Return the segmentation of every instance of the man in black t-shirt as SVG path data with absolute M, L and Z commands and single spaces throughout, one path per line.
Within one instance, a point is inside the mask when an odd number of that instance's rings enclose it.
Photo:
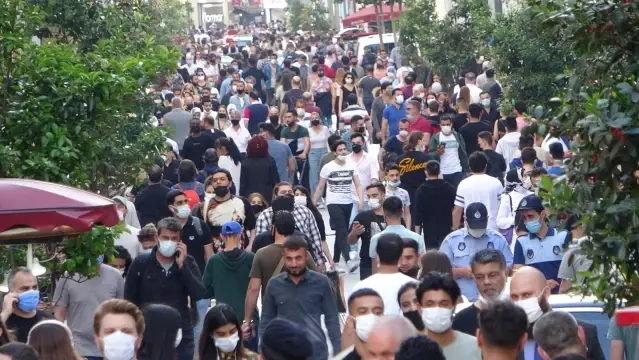
M 496 178 L 504 185 L 504 179 L 507 168 L 505 159 L 502 155 L 493 150 L 493 138 L 491 133 L 487 131 L 483 131 L 478 134 L 478 141 L 479 145 L 482 150 L 486 155 L 488 159 L 488 163 L 486 171 L 486 174 Z
M 382 184 L 378 183 L 367 186 L 366 191 L 368 202 L 368 207 L 372 210 L 368 210 L 358 213 L 352 223 L 347 239 L 349 244 L 355 244 L 360 238 L 362 241 L 360 251 L 360 280 L 363 280 L 372 275 L 372 260 L 369 255 L 370 240 L 372 236 L 384 230 L 386 226 L 383 213 L 382 204 L 385 199 L 385 188 Z
M 8 329 L 14 332 L 17 341 L 27 343 L 28 335 L 32 327 L 43 319 L 52 319 L 53 315 L 36 309 L 40 302 L 40 293 L 38 287 L 37 279 L 29 269 L 25 267 L 19 267 L 10 273 L 7 280 L 9 291 L 5 296 L 3 302 L 2 311 L 0 314 L 0 318 L 5 322 Z
M 470 267 L 480 295 L 473 305 L 464 309 L 457 313 L 453 319 L 453 329 L 470 335 L 475 336 L 478 328 L 478 315 L 480 310 L 488 303 L 508 299 L 508 295 L 504 291 L 506 285 L 508 269 L 504 255 L 499 250 L 488 248 L 477 252 L 471 257 Z
M 481 150 L 478 143 L 478 134 L 483 131 L 491 131 L 492 129 L 488 124 L 481 122 L 480 117 L 482 113 L 482 107 L 478 104 L 471 104 L 469 107 L 469 119 L 467 123 L 461 127 L 458 131 L 463 138 L 466 146 L 466 152 L 469 157 L 473 152 Z

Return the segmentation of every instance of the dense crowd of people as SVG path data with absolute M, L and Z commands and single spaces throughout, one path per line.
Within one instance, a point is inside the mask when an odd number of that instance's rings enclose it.
M 311 33 L 287 33 L 279 22 L 264 26 L 195 29 L 179 44 L 184 52 L 173 75 L 158 83 L 156 121 L 166 134 L 166 145 L 146 174 L 145 182 L 113 198 L 126 232 L 115 241 L 117 256 L 100 255 L 97 277 L 64 274 L 57 280 L 51 302 L 41 300 L 37 277 L 26 267 L 11 272 L 0 316 L 0 359 L 216 360 L 257 359 L 273 360 L 380 359 L 429 359 L 468 360 L 605 359 L 594 325 L 576 320 L 571 314 L 552 310 L 548 298 L 583 283 L 586 271 L 596 271 L 580 246 L 587 240 L 576 216 L 569 216 L 564 225 L 552 222 L 539 194 L 541 176 L 561 177 L 571 156 L 570 139 L 535 134 L 524 101 L 516 103 L 512 114 L 499 111 L 502 88 L 488 60 L 467 72 L 450 91 L 445 91 L 437 74 L 420 74 L 403 61 L 400 47 L 366 47 L 360 57 L 352 43 Z M 610 322 L 611 360 L 636 359 L 637 329 L 618 327 L 613 316 Z M 359 273 L 359 280 L 351 290 L 344 287 L 344 273 Z M 249 35 L 253 40 L 239 43 L 237 35 Z M 332 250 L 326 241 L 333 231 L 335 240 Z

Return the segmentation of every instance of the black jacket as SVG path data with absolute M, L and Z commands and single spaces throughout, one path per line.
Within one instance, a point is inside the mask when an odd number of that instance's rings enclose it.
M 138 216 L 140 224 L 142 227 L 149 223 L 157 224 L 162 218 L 173 216 L 166 203 L 166 196 L 170 190 L 169 188 L 161 184 L 150 184 L 138 193 L 134 203 Z
M 440 178 L 433 180 L 427 180 L 417 189 L 414 199 L 414 208 L 413 221 L 415 225 L 423 228 L 425 244 L 428 248 L 438 248 L 445 237 L 451 232 L 452 226 L 452 211 L 454 206 L 455 194 L 455 189 L 448 183 Z
M 578 325 L 583 328 L 586 339 L 587 352 L 585 360 L 606 360 L 597 335 L 597 329 L 595 325 L 585 322 L 577 320 Z M 580 357 L 573 357 L 575 356 L 567 357 L 556 358 L 559 359 L 566 360 L 570 360 L 583 359 Z M 524 360 L 524 354 L 520 352 L 519 360 Z
M 266 157 L 248 157 L 242 161 L 241 167 L 240 190 L 240 196 L 248 198 L 249 195 L 256 192 L 261 194 L 264 198 L 268 199 L 272 197 L 273 188 L 280 180 L 275 161 L 272 157 L 268 156 Z

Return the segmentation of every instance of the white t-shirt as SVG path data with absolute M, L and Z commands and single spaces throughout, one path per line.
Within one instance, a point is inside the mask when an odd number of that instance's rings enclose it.
M 127 229 L 130 232 L 125 232 L 121 234 L 119 238 L 115 240 L 115 245 L 123 246 L 130 254 L 133 260 L 138 255 L 139 251 L 140 244 L 138 240 L 138 234 L 140 230 L 130 225 L 126 225 Z
M 559 142 L 563 145 L 562 146 L 564 152 L 568 152 L 569 150 L 565 143 L 561 139 L 554 137 L 550 137 L 552 136 L 548 133 L 542 142 L 541 147 L 546 153 L 550 153 L 549 146 L 554 143 Z M 540 160 L 544 160 L 546 159 L 542 159 Z
M 313 128 L 309 128 L 310 144 L 311 149 L 328 149 L 327 140 L 330 135 L 330 132 L 327 126 L 323 126 L 318 133 Z
M 457 173 L 462 171 L 462 169 L 459 157 L 459 143 L 453 134 L 445 135 L 440 132 L 439 135 L 439 143 L 445 147 L 444 153 L 440 157 L 440 167 L 442 175 L 447 175 Z
M 457 331 L 455 331 L 455 340 L 447 346 L 442 348 L 442 351 L 446 359 L 481 360 L 481 353 L 477 343 L 476 337 Z
M 355 165 L 352 161 L 348 160 L 342 165 L 339 165 L 334 159 L 323 167 L 320 172 L 320 177 L 326 179 L 326 203 L 329 204 L 333 203 L 338 204 L 352 204 L 353 200 L 352 187 L 354 183 L 353 178 L 357 176 L 356 172 Z
M 497 231 L 499 230 L 496 221 L 500 204 L 500 200 L 504 189 L 500 181 L 493 177 L 485 174 L 479 175 L 472 175 L 460 182 L 458 187 L 455 201 L 455 205 L 466 209 L 470 204 L 478 202 L 486 206 L 488 214 L 488 228 Z
M 369 288 L 375 290 L 382 297 L 384 304 L 384 315 L 402 315 L 402 313 L 397 300 L 397 295 L 400 288 L 405 284 L 411 282 L 417 282 L 415 279 L 398 272 L 394 274 L 382 274 L 378 273 L 356 283 L 352 289 L 351 293 L 364 288 Z
M 378 179 L 379 175 L 378 174 L 377 161 L 375 158 L 364 151 L 362 151 L 362 155 L 358 162 L 353 158 L 353 153 L 349 154 L 349 160 L 355 164 L 356 168 L 356 174 L 360 183 L 364 198 L 363 200 L 367 199 L 365 191 L 366 187 L 372 183 L 372 179 Z M 353 198 L 354 202 L 359 200 L 359 194 L 356 194 L 356 190 L 353 184 L 352 190 L 354 194 Z
M 231 174 L 233 182 L 236 188 L 236 194 L 240 194 L 241 166 L 241 161 L 237 164 L 233 161 L 231 157 L 227 155 L 219 155 L 218 166 L 221 168 L 228 170 Z
M 227 137 L 233 140 L 241 153 L 246 153 L 249 140 L 251 139 L 251 135 L 247 129 L 241 126 L 237 131 L 231 127 L 224 130 Z

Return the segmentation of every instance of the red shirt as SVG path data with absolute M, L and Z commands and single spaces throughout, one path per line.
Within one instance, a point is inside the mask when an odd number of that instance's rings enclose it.
M 413 121 L 409 121 L 409 133 L 413 133 L 411 132 L 418 130 L 424 132 L 422 133 L 427 133 L 432 134 L 433 130 L 429 120 L 425 119 L 420 114 L 417 119 Z
M 323 65 L 319 65 L 320 68 L 324 69 L 325 76 L 333 80 L 335 75 L 331 67 L 328 66 L 324 64 Z
M 311 113 L 315 112 L 319 114 L 321 113 L 321 111 L 318 107 L 311 104 L 305 104 L 305 112 L 310 113 Z

